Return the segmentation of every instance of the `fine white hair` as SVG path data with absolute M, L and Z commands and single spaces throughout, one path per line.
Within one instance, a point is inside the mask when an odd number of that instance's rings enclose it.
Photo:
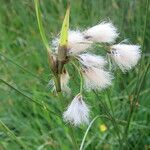
M 63 92 L 68 93 L 66 94 L 70 95 L 71 91 L 68 85 L 70 78 L 70 77 L 67 71 L 66 71 L 62 73 L 60 77 L 61 84 L 61 88 Z
M 80 93 L 79 94 L 75 96 L 71 103 L 68 107 L 66 111 L 63 113 L 63 117 L 64 121 L 68 122 L 74 125 L 75 126 L 77 126 L 83 124 L 88 124 L 89 122 L 89 108 L 87 104 L 83 101 L 82 96 Z
M 92 54 L 85 53 L 80 55 L 79 56 L 79 60 L 83 65 L 87 67 L 91 67 L 102 68 L 106 65 L 107 61 L 101 56 L 96 55 Z
M 111 86 L 111 80 L 113 79 L 112 75 L 108 72 L 102 69 L 97 68 L 93 67 L 89 67 L 91 68 L 87 68 L 83 70 L 83 74 L 84 82 L 85 89 L 89 90 L 94 89 L 103 89 L 109 86 L 110 84 Z
M 68 36 L 68 47 L 69 51 L 68 51 L 70 55 L 78 54 L 85 51 L 86 50 L 90 47 L 92 43 L 87 40 L 86 40 L 81 32 L 77 30 L 77 31 L 70 30 Z
M 92 42 L 89 41 L 85 38 L 84 37 L 83 33 L 78 30 L 69 30 L 68 33 L 68 54 L 71 55 L 75 55 L 83 52 L 87 50 L 91 46 Z M 52 40 L 52 46 L 55 52 L 57 53 L 59 44 L 59 38 L 54 38 L 56 39 Z
M 85 37 L 91 41 L 96 42 L 103 42 L 110 43 L 114 42 L 116 38 L 117 38 L 119 34 L 118 34 L 117 30 L 111 22 L 101 22 L 101 23 L 88 29 L 84 32 Z
M 118 44 L 114 45 L 111 48 L 111 54 L 110 54 L 113 59 L 115 62 L 123 72 L 127 72 L 125 71 L 129 70 L 137 64 L 141 56 L 141 53 L 140 46 L 136 45 L 119 44 Z

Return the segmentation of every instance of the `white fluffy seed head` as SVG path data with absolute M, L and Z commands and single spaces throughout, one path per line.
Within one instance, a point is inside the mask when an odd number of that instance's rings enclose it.
M 90 28 L 84 32 L 85 37 L 91 41 L 96 42 L 103 42 L 110 43 L 115 41 L 115 40 L 118 36 L 119 35 L 116 28 L 115 28 L 111 22 L 103 22 L 99 24 Z
M 68 82 L 69 84 L 70 77 L 67 71 L 66 71 L 62 73 L 60 78 L 61 82 L 61 88 L 63 92 L 65 92 L 69 95 L 70 95 L 71 91 L 69 87 L 68 86 Z
M 109 86 L 110 84 L 111 86 L 111 80 L 113 79 L 112 75 L 108 72 L 102 69 L 100 69 L 93 67 L 88 68 L 84 69 L 83 73 L 84 81 L 85 85 L 84 83 L 85 89 L 89 90 L 94 89 L 100 89 L 100 90 L 105 88 Z
M 77 31 L 71 30 L 69 30 L 68 35 L 68 51 L 69 55 L 73 55 L 78 54 L 85 51 L 91 46 L 92 42 L 89 41 L 85 39 L 83 33 L 78 30 Z M 57 54 L 59 43 L 59 38 L 54 38 L 56 39 L 52 40 L 52 45 L 53 49 Z
M 80 31 L 71 31 L 70 29 L 68 36 L 68 44 L 69 54 L 71 55 L 78 54 L 85 51 L 86 50 L 90 47 L 92 43 L 86 40 L 83 35 Z
M 92 54 L 84 53 L 86 54 L 83 54 L 79 55 L 79 60 L 84 66 L 89 67 L 103 68 L 106 64 L 107 63 L 105 59 L 101 56 L 99 56 Z
M 87 104 L 83 101 L 82 96 L 83 95 L 79 94 L 77 95 L 76 95 L 74 99 L 73 99 L 71 103 L 68 107 L 66 111 L 63 113 L 63 117 L 64 121 L 68 122 L 76 126 L 80 125 L 81 124 L 88 124 L 89 122 L 89 108 Z
M 115 62 L 123 72 L 124 72 L 131 69 L 133 67 L 137 64 L 141 56 L 141 53 L 140 46 L 136 45 L 119 44 L 118 44 L 114 45 L 111 48 L 111 54 L 110 54 L 113 59 Z

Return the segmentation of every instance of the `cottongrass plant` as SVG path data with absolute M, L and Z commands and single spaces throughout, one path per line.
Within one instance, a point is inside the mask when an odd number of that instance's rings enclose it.
M 115 78 L 111 72 L 111 70 L 107 70 L 108 59 L 111 60 L 110 62 L 114 64 L 120 68 L 124 73 L 129 70 L 136 66 L 141 56 L 141 51 L 139 45 L 134 45 L 122 43 L 117 43 L 115 42 L 119 35 L 118 29 L 114 26 L 112 22 L 102 22 L 92 27 L 87 28 L 83 31 L 77 30 L 73 30 L 69 29 L 69 19 L 70 7 L 68 7 L 63 23 L 61 32 L 59 37 L 53 39 L 52 43 L 53 51 L 50 50 L 49 42 L 47 42 L 43 27 L 41 23 L 41 19 L 40 12 L 38 5 L 38 0 L 35 0 L 36 7 L 36 11 L 38 20 L 39 27 L 43 41 L 47 49 L 50 63 L 50 67 L 53 73 L 53 78 L 51 82 L 55 89 L 59 96 L 59 92 L 66 92 L 68 96 L 71 92 L 69 85 L 69 81 L 71 78 L 69 75 L 68 67 L 66 67 L 66 64 L 70 64 L 75 67 L 80 76 L 80 91 L 74 97 L 72 101 L 66 109 L 66 110 L 63 114 L 64 121 L 68 122 L 74 125 L 74 126 L 78 126 L 82 124 L 88 124 L 90 116 L 90 109 L 89 111 L 90 106 L 87 105 L 85 101 L 85 97 L 83 101 L 83 89 L 88 91 L 93 90 L 98 90 L 100 91 L 110 86 L 112 82 Z M 106 52 L 104 56 L 101 56 L 94 54 L 93 47 L 94 43 L 100 45 Z
M 78 70 L 80 74 L 84 84 L 83 85 L 84 90 L 90 91 L 91 90 L 102 90 L 106 88 L 111 85 L 111 82 L 114 78 L 111 72 L 106 69 L 106 65 L 108 64 L 107 55 L 124 73 L 127 71 L 133 68 L 138 62 L 140 58 L 141 54 L 140 46 L 136 45 L 120 44 L 114 44 L 115 41 L 119 34 L 116 27 L 111 23 L 109 22 L 103 22 L 93 27 L 89 28 L 82 32 L 78 30 L 70 30 L 68 33 L 68 46 L 66 50 L 67 52 L 66 59 L 67 63 L 72 63 L 72 61 L 78 62 Z M 76 126 L 80 125 L 81 124 L 88 123 L 89 116 L 89 107 L 85 107 L 87 106 L 83 100 L 77 100 L 80 99 L 78 94 L 72 101 L 63 115 L 64 121 L 70 122 L 72 124 Z M 94 44 L 97 43 L 102 44 L 103 48 L 105 49 L 106 48 L 106 56 L 101 56 L 93 54 L 91 50 L 92 49 L 92 45 Z M 58 42 L 55 46 L 59 47 L 59 43 Z M 64 79 L 60 82 L 64 84 L 64 83 Z M 82 97 L 82 92 L 80 92 L 80 97 Z M 66 83 L 66 85 L 69 81 L 69 77 Z M 106 47 L 105 47 L 104 43 L 107 43 Z M 67 76 L 68 76 L 70 75 L 68 73 Z M 57 56 L 57 51 L 56 54 Z
M 65 64 L 74 62 L 78 62 L 77 70 L 81 75 L 83 82 L 83 88 L 88 91 L 93 90 L 102 90 L 106 88 L 111 85 L 111 82 L 114 78 L 111 72 L 106 69 L 108 62 L 107 58 L 111 59 L 124 73 L 129 70 L 133 68 L 138 62 L 141 56 L 140 46 L 136 45 L 120 44 L 114 44 L 116 39 L 119 35 L 116 27 L 110 22 L 103 22 L 93 27 L 89 28 L 82 32 L 78 30 L 68 30 L 68 46 L 66 50 L 66 57 Z M 75 126 L 79 126 L 80 124 L 89 123 L 89 108 L 82 99 L 82 93 L 80 90 L 80 94 L 77 94 L 63 115 L 64 121 L 69 122 Z M 106 56 L 101 56 L 93 54 L 91 50 L 93 44 L 100 43 L 106 51 Z M 61 75 L 61 81 L 62 91 L 70 91 L 68 84 L 70 77 L 67 71 L 66 76 L 63 72 Z M 58 41 L 59 40 L 55 39 L 55 46 L 58 50 L 59 45 Z M 54 51 L 54 55 L 58 55 L 58 51 Z M 104 44 L 107 43 L 107 45 Z

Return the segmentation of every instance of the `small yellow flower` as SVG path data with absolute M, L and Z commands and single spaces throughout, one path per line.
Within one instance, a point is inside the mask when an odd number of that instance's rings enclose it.
M 99 127 L 101 132 L 105 132 L 107 130 L 107 126 L 105 124 L 101 124 Z

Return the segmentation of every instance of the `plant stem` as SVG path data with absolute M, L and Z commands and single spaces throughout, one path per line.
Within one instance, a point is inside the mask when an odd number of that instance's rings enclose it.
M 147 0 L 146 3 L 146 11 L 145 18 L 144 29 L 143 36 L 142 47 L 144 51 L 144 49 L 145 37 L 147 25 L 148 14 L 149 4 L 149 0 Z
M 46 37 L 44 29 L 42 23 L 41 13 L 39 7 L 39 0 L 34 0 L 36 13 L 38 25 L 41 37 L 44 44 L 46 48 L 49 62 L 50 69 L 51 69 L 54 76 L 55 76 L 55 81 L 54 79 L 56 87 L 56 91 L 59 92 L 61 91 L 60 83 L 60 79 L 57 75 L 56 77 L 57 73 L 57 69 L 54 62 L 51 52 L 51 50 L 49 46 L 49 44 Z
M 4 128 L 2 129 L 6 130 L 6 134 L 7 134 L 13 139 L 25 150 L 32 150 L 30 148 L 25 145 L 24 144 L 20 139 L 21 138 L 16 137 L 16 135 L 3 123 L 0 119 L 0 125 Z
M 132 117 L 136 104 L 138 99 L 142 84 L 145 78 L 150 65 L 150 61 L 147 65 L 147 66 L 144 73 L 143 74 L 143 78 L 142 78 L 140 83 L 139 86 L 138 91 L 137 89 L 137 94 L 135 94 L 133 100 L 131 104 L 130 112 L 128 117 L 127 124 L 126 129 L 125 127 L 124 139 L 127 138 L 127 135 L 129 127 Z
M 69 130 L 70 130 L 70 134 L 72 141 L 72 145 L 73 143 L 74 150 L 78 150 L 78 146 L 75 138 L 74 131 L 73 127 L 70 125 Z
M 61 81 L 59 80 L 61 80 L 60 76 L 62 76 L 60 74 L 56 74 L 54 77 L 54 80 L 57 93 L 61 92 Z
M 139 84 L 140 80 L 140 75 L 138 75 L 138 80 L 136 85 L 136 89 L 138 88 L 137 92 L 134 93 L 133 101 L 131 105 L 130 111 L 127 122 L 127 126 L 126 126 L 123 139 L 125 140 L 123 141 L 126 141 L 129 128 L 132 117 L 134 110 L 135 107 L 134 107 L 136 104 L 138 100 L 139 95 L 141 88 L 143 82 L 149 67 L 150 63 L 149 62 L 146 68 L 146 72 L 145 70 L 143 77 L 141 81 L 141 82 L 140 86 Z M 145 37 L 146 33 L 147 23 L 148 16 L 149 0 L 147 0 L 146 3 L 146 12 L 145 17 L 144 30 L 143 34 L 142 49 L 144 50 Z M 140 65 L 139 72 L 140 72 L 142 68 L 143 70 L 141 63 Z M 139 85 L 139 89 L 138 86 L 138 84 Z
M 1 83 L 2 82 L 14 90 L 28 99 L 32 102 L 33 102 L 40 106 L 41 108 L 45 109 L 45 107 L 47 111 L 59 117 L 60 117 L 60 114 L 57 114 L 49 109 L 49 108 L 45 106 L 47 105 L 42 106 L 44 105 L 39 102 L 33 99 L 27 95 L 25 94 L 21 91 L 11 85 L 2 79 L 0 78 Z
M 83 89 L 83 77 L 81 72 L 78 67 L 75 63 L 71 62 L 74 67 L 75 67 L 79 74 L 80 78 L 80 92 L 82 95 Z
M 50 49 L 49 46 L 45 33 L 42 23 L 41 14 L 39 7 L 39 0 L 34 0 L 36 13 L 38 24 L 39 29 L 40 33 L 41 36 L 44 44 L 46 48 L 50 53 L 51 51 Z
M 80 149 L 78 150 L 83 150 L 83 145 L 84 147 L 85 140 L 90 129 L 92 125 L 100 116 L 96 116 L 90 123 L 86 131 L 82 140 L 82 142 L 80 146 Z
M 37 75 L 33 73 L 27 69 L 26 69 L 17 63 L 12 59 L 8 57 L 1 53 L 0 54 L 0 55 L 10 62 L 18 67 L 24 71 L 28 73 L 38 79 L 46 83 L 47 83 L 47 81 L 41 78 Z
M 107 116 L 108 115 L 109 116 L 112 123 L 116 132 L 117 137 L 118 135 L 118 141 L 121 148 L 122 145 L 122 140 L 121 142 L 120 132 L 115 119 L 111 114 L 109 111 L 109 110 L 106 104 L 100 99 L 99 98 L 99 97 L 95 90 L 93 90 L 94 93 L 100 101 L 103 106 L 104 109 Z

